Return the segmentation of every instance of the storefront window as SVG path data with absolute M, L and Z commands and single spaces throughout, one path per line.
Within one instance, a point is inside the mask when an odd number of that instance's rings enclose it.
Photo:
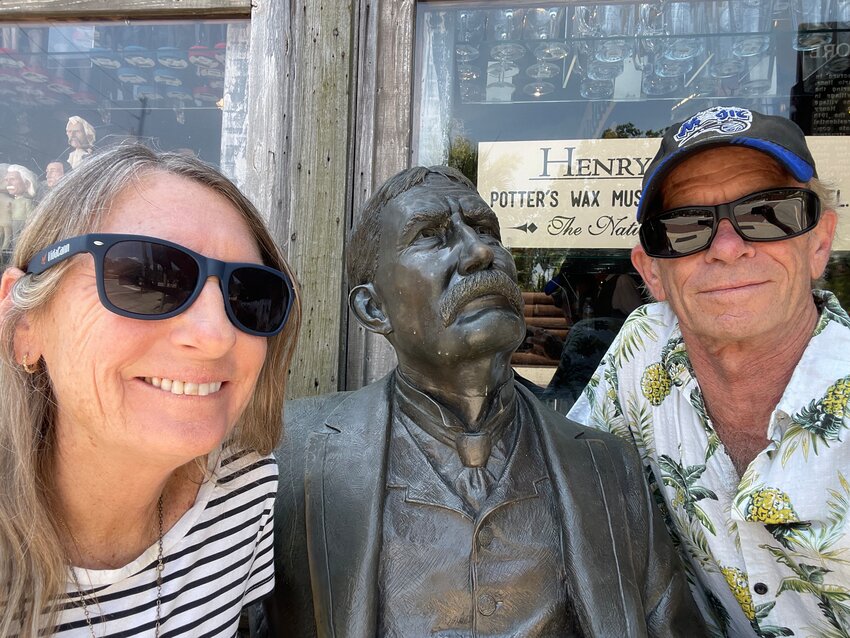
M 0 240 L 5 264 L 14 238 L 36 203 L 64 175 L 72 171 L 94 151 L 129 139 L 141 141 L 159 150 L 169 150 L 195 155 L 235 177 L 239 149 L 244 146 L 244 121 L 249 21 L 203 21 L 147 21 L 22 24 L 0 24 L 0 178 L 6 188 L 0 195 Z
M 647 299 L 628 255 L 636 240 L 635 212 L 644 168 L 657 150 L 660 133 L 670 124 L 712 106 L 740 106 L 793 119 L 809 137 L 821 176 L 846 194 L 850 184 L 850 160 L 843 138 L 850 129 L 850 2 L 809 0 L 667 0 L 643 3 L 486 5 L 475 2 L 423 2 L 418 5 L 417 26 L 413 163 L 451 164 L 470 177 L 500 217 L 504 240 L 515 256 L 526 301 L 527 339 L 514 358 L 515 367 L 569 406 L 579 393 L 630 310 Z M 849 225 L 841 223 L 826 286 L 850 303 Z

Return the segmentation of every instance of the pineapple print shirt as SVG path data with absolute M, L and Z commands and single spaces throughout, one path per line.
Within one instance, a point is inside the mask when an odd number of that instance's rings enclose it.
M 717 636 L 782 636 L 850 638 L 850 365 L 850 319 L 830 292 L 812 291 L 821 313 L 814 334 L 768 424 L 769 444 L 739 477 L 708 416 L 675 316 L 667 303 L 648 304 L 631 314 L 569 415 L 573 420 L 618 434 L 634 443 L 644 459 L 649 479 L 683 559 L 696 600 Z

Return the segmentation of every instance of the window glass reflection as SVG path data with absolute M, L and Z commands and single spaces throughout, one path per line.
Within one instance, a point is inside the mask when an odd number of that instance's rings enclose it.
M 244 102 L 248 21 L 202 21 L 0 24 L 0 157 L 0 248 L 5 256 L 31 210 L 55 184 L 97 150 L 129 139 L 138 140 L 160 149 L 195 155 L 230 172 L 221 155 L 235 140 L 222 139 L 225 92 Z

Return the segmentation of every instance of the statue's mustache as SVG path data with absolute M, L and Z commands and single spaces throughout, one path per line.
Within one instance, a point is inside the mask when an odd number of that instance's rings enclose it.
M 497 270 L 488 270 L 474 273 L 464 278 L 445 292 L 440 300 L 440 313 L 444 326 L 450 325 L 456 318 L 461 309 L 472 300 L 490 294 L 497 294 L 505 297 L 520 316 L 523 312 L 523 301 L 521 292 L 517 284 L 504 272 Z

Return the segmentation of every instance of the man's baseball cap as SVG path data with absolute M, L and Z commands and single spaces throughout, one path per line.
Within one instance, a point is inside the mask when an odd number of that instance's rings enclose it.
M 637 212 L 637 219 L 640 223 L 651 210 L 656 210 L 663 180 L 673 168 L 698 151 L 714 147 L 740 145 L 763 152 L 772 157 L 799 182 L 806 183 L 817 175 L 815 165 L 802 130 L 794 123 L 785 117 L 765 115 L 745 108 L 729 106 L 717 106 L 699 112 L 691 117 L 668 128 L 663 136 L 660 148 L 644 174 L 642 193 Z

